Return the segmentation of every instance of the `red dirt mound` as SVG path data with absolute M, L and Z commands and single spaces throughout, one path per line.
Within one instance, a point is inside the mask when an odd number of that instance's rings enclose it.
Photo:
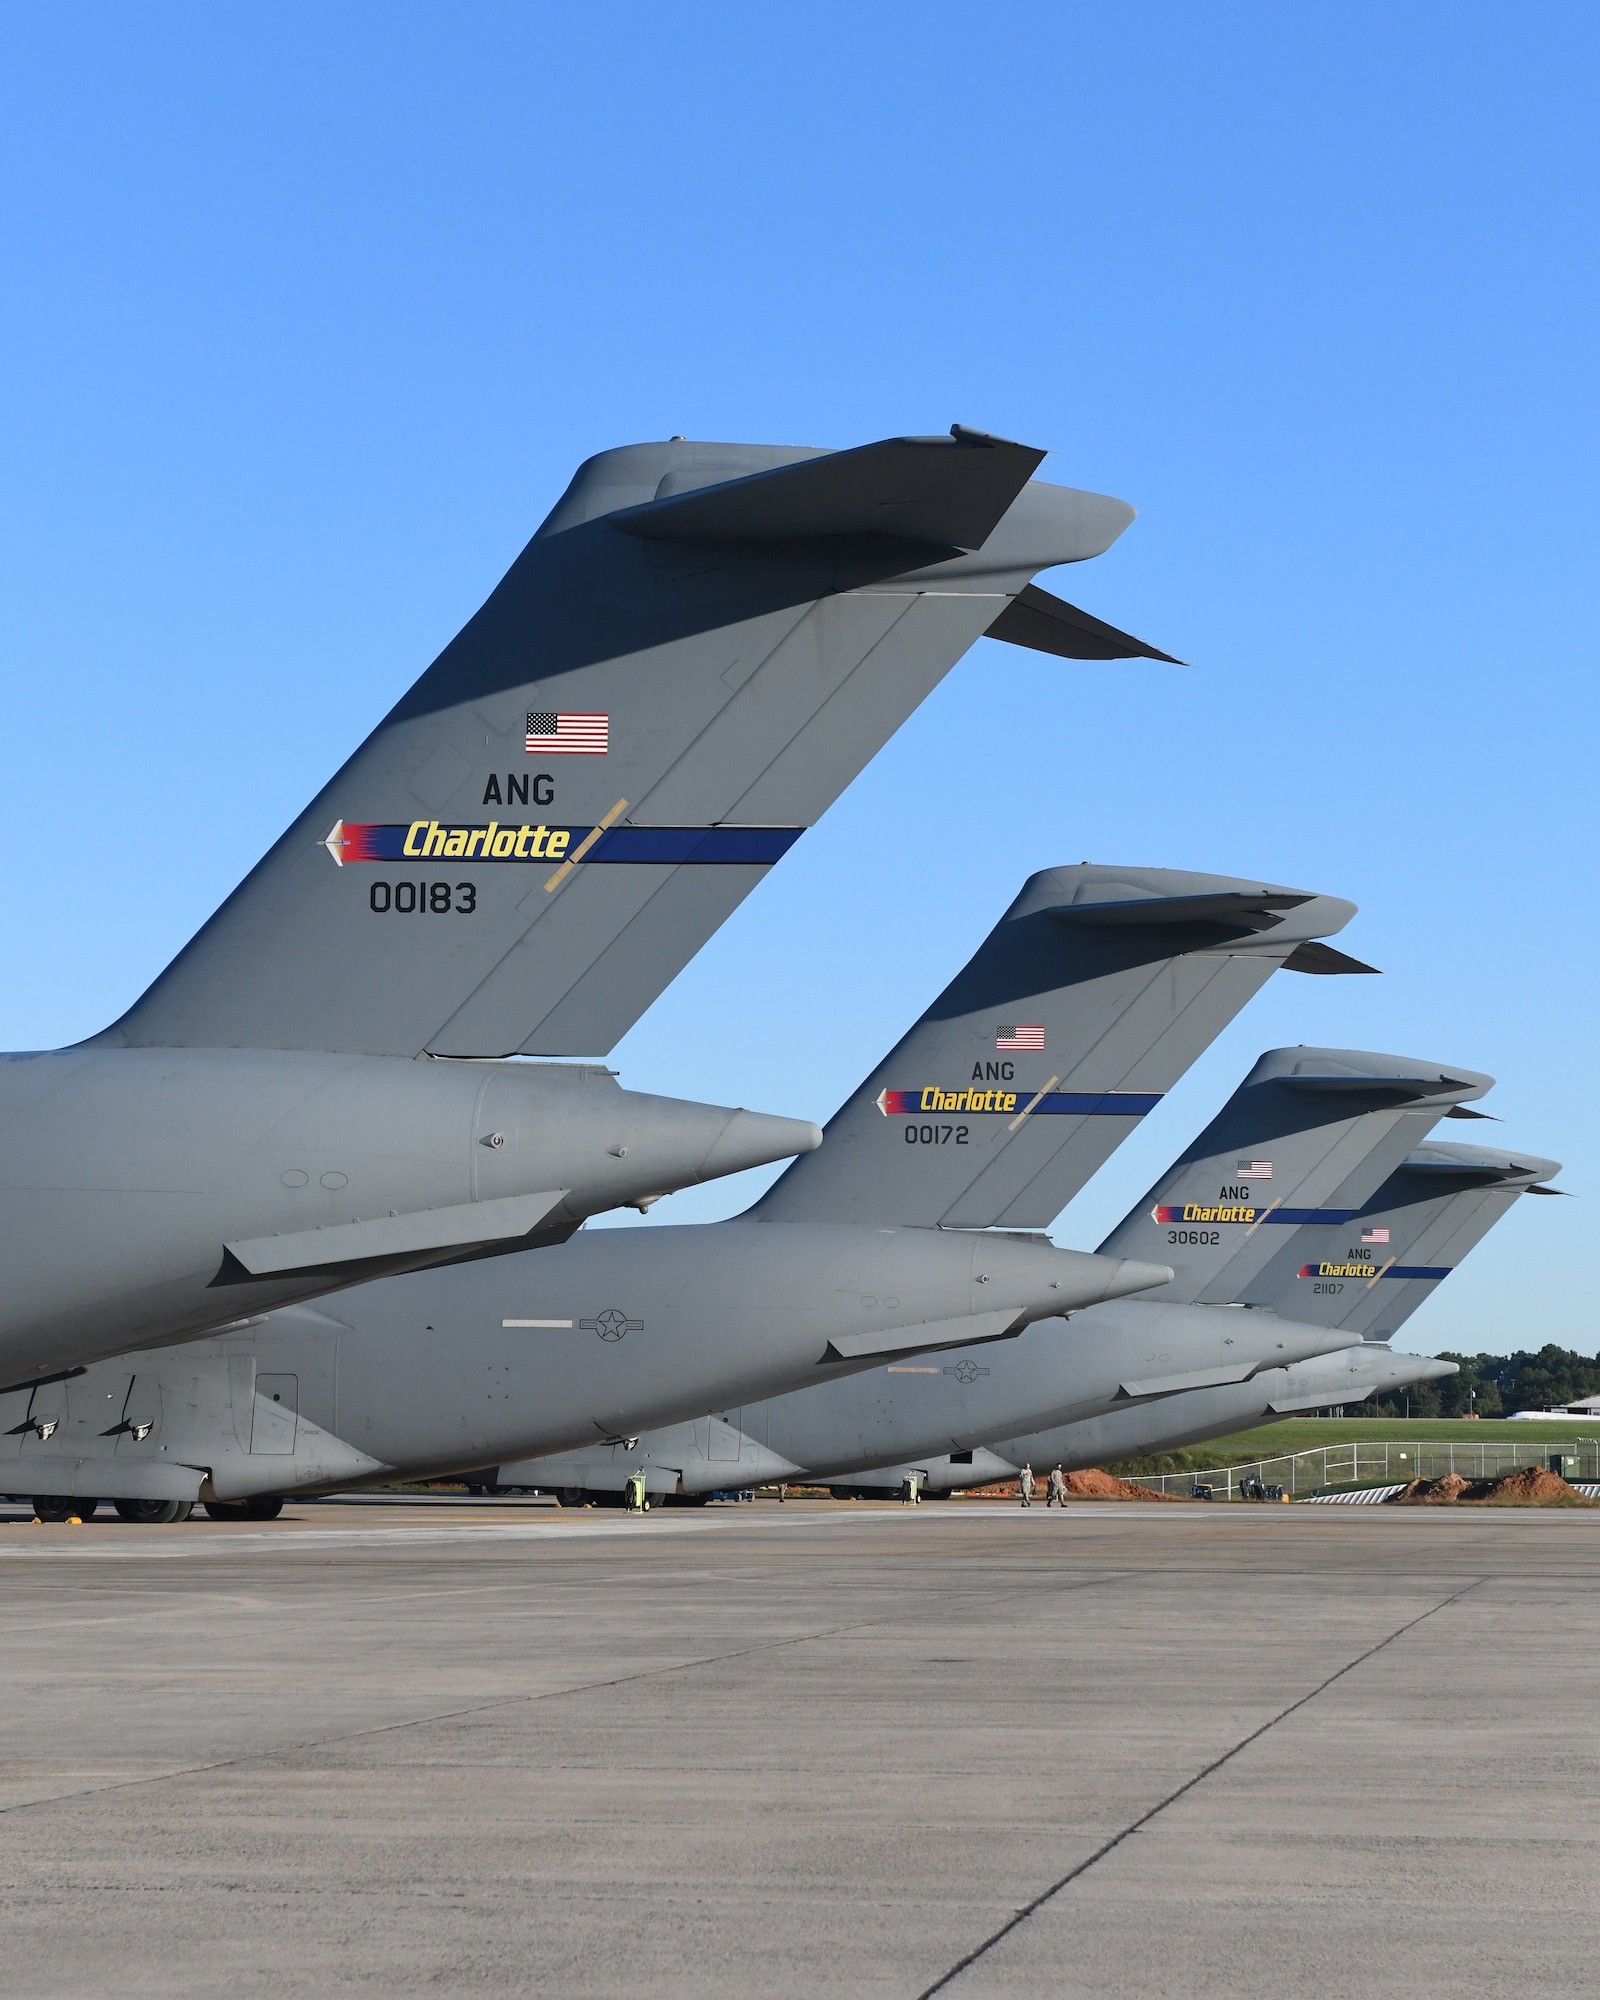
M 1600 1504 L 1577 1492 L 1561 1475 L 1544 1468 L 1529 1468 L 1491 1480 L 1475 1482 L 1463 1498 L 1470 1503 L 1509 1506 L 1550 1506 L 1592 1507 Z
M 1188 1497 L 1160 1493 L 1140 1484 L 1122 1479 L 1097 1468 L 1090 1468 L 1065 1474 L 1068 1497 L 1088 1499 L 1130 1499 L 1146 1501 L 1173 1501 Z
M 1190 1496 L 1162 1494 L 1135 1482 L 1126 1481 L 1096 1468 L 1070 1472 L 1065 1475 L 1068 1498 L 1078 1499 L 1129 1499 L 1147 1501 L 1187 1501 Z M 1018 1499 L 1021 1491 L 1017 1480 L 966 1489 L 966 1497 Z M 1048 1473 L 1036 1474 L 1035 1504 L 1043 1506 L 1047 1490 Z
M 1434 1480 L 1415 1480 L 1384 1504 L 1467 1504 L 1471 1505 L 1596 1507 L 1600 1504 L 1579 1493 L 1560 1475 L 1538 1466 L 1486 1480 L 1470 1481 L 1456 1473 Z
M 1399 1492 L 1392 1495 L 1382 1504 L 1427 1505 L 1456 1503 L 1469 1488 L 1470 1482 L 1460 1475 L 1451 1473 L 1433 1480 L 1414 1479 Z

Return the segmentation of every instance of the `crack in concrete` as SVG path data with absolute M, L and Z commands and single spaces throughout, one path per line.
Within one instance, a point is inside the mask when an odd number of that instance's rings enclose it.
M 1489 1580 L 1480 1576 L 1399 1627 L 1333 1672 L 1315 1687 L 1257 1727 L 1111 1837 L 1091 1854 L 1018 1910 L 1009 1919 L 916 1996 L 918 2000 L 933 2000 L 1064 1890 L 1215 1773 L 1326 1690 L 1430 1618 L 1454 1604 Z

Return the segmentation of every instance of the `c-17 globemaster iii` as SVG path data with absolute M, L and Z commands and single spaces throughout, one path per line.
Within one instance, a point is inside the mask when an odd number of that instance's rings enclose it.
M 1177 1269 L 1173 1282 L 1145 1296 L 1100 1304 L 1070 1318 L 1042 1317 L 1012 1342 L 945 1352 L 932 1361 L 900 1356 L 874 1371 L 710 1415 L 718 1421 L 645 1434 L 630 1447 L 500 1467 L 500 1481 L 557 1488 L 609 1487 L 636 1470 L 664 1490 L 704 1490 L 779 1479 L 864 1490 L 898 1490 L 907 1479 L 936 1484 L 949 1461 L 1002 1439 L 1147 1408 L 1159 1413 L 1191 1392 L 1254 1381 L 1359 1342 L 1359 1334 L 1278 1311 L 1238 1310 L 1258 1299 L 1247 1276 L 1231 1301 L 1217 1297 L 1218 1273 L 1252 1269 L 1255 1238 L 1264 1230 L 1295 1245 L 1367 1197 L 1395 1154 L 1490 1087 L 1488 1077 L 1387 1055 L 1295 1048 L 1263 1056 L 1217 1118 L 1109 1238 L 1108 1245 L 1153 1220 Z M 1174 1194 L 1216 1196 L 1190 1207 L 1226 1208 L 1227 1218 L 1192 1227 L 1174 1214 Z M 1027 1198 L 1055 1202 L 1076 1190 L 1048 1163 Z M 709 1456 L 715 1438 L 723 1462 Z
M 1250 1286 L 1262 1313 L 1296 1314 L 1340 1333 L 1363 1336 L 1360 1345 L 1259 1375 L 1248 1382 L 1193 1390 L 1163 1404 L 1118 1410 L 1098 1419 L 998 1442 L 972 1466 L 926 1468 L 926 1478 L 948 1487 L 1009 1477 L 1023 1462 L 1079 1468 L 1136 1453 L 1176 1449 L 1284 1417 L 1346 1405 L 1459 1373 L 1456 1363 L 1390 1349 L 1388 1340 L 1522 1195 L 1560 1194 L 1546 1183 L 1561 1169 L 1554 1160 L 1484 1147 L 1428 1140 L 1418 1146 L 1345 1223 L 1308 1225 L 1294 1233 L 1274 1261 Z M 1323 1276 L 1323 1266 L 1363 1267 L 1349 1276 Z
M 744 1217 L 715 1225 L 580 1234 L 564 1246 L 370 1284 L 213 1340 L 106 1361 L 73 1379 L 21 1391 L 0 1424 L 21 1438 L 16 1479 L 41 1496 L 57 1492 L 173 1506 L 444 1471 L 621 1435 L 696 1412 L 717 1396 L 755 1397 L 907 1354 L 1010 1337 L 1031 1320 L 1164 1281 L 1168 1265 L 1087 1260 L 1026 1232 L 936 1226 L 954 1203 L 1062 1202 L 1280 965 L 1355 965 L 1318 940 L 1347 922 L 1353 907 L 1337 899 L 1235 878 L 1087 865 L 1032 876 L 971 961 L 838 1113 L 807 1190 L 778 1186 Z M 967 1097 L 968 1108 L 946 1120 L 909 1107 L 932 1091 Z M 1028 1192 L 1043 1170 L 1049 1195 Z
M 950 437 L 895 439 L 845 452 L 680 442 L 626 447 L 591 460 L 486 603 L 187 947 L 112 1027 L 73 1049 L 0 1058 L 0 1216 L 7 1248 L 0 1306 L 0 1383 L 24 1381 L 103 1355 L 183 1339 L 377 1276 L 564 1239 L 590 1214 L 804 1150 L 818 1141 L 812 1124 L 622 1092 L 605 1069 L 483 1059 L 602 1055 L 976 638 L 986 632 L 1068 655 L 1129 656 L 1150 651 L 1036 589 L 1037 569 L 1098 555 L 1132 519 L 1124 502 L 1032 481 L 1042 452 L 958 428 Z

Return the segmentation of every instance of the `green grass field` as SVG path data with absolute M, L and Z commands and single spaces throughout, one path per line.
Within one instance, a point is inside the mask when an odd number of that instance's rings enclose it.
M 1475 1445 L 1508 1442 L 1553 1450 L 1572 1443 L 1600 1441 L 1600 1422 L 1519 1422 L 1507 1420 L 1455 1420 L 1366 1417 L 1362 1418 L 1295 1418 L 1169 1452 L 1116 1461 L 1106 1468 L 1125 1477 L 1162 1472 L 1177 1472 L 1250 1463 L 1264 1458 L 1352 1442 L 1379 1441 Z

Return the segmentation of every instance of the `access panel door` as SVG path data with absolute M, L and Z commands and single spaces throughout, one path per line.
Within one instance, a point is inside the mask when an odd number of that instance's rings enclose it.
M 295 1448 L 298 1406 L 298 1378 L 296 1374 L 276 1373 L 257 1373 L 255 1380 L 255 1400 L 250 1449 L 253 1454 L 291 1455 Z

